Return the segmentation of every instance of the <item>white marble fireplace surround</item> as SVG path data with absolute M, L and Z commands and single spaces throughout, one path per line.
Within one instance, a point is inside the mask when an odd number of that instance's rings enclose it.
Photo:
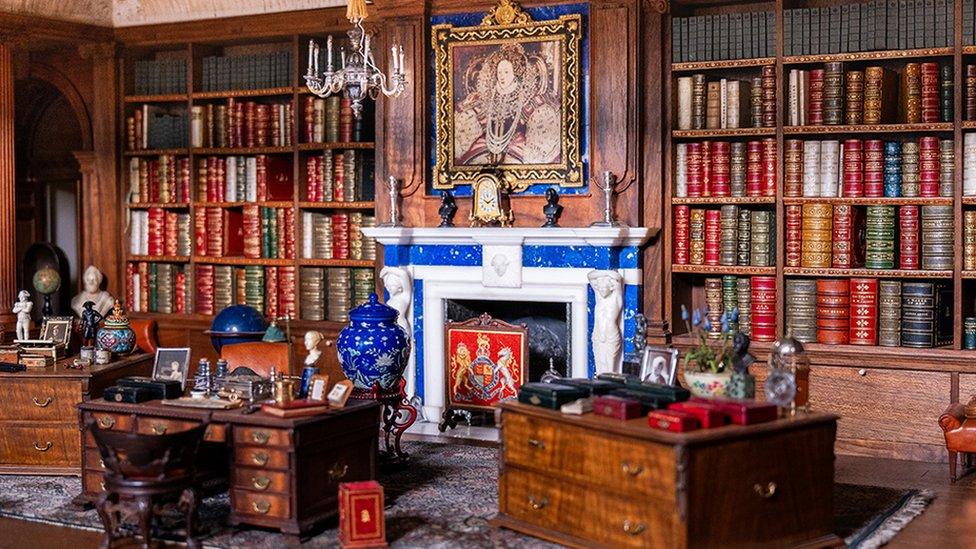
M 414 342 L 410 365 L 407 370 L 408 393 L 421 396 L 426 417 L 432 421 L 439 419 L 445 404 L 444 331 L 446 299 L 569 303 L 571 311 L 571 374 L 576 377 L 588 377 L 593 371 L 591 340 L 594 294 L 587 275 L 594 270 L 617 272 L 621 276 L 624 310 L 617 321 L 627 350 L 630 346 L 629 337 L 634 331 L 634 317 L 639 306 L 639 287 L 642 282 L 639 248 L 657 232 L 647 228 L 366 228 L 363 232 L 383 245 L 385 272 L 395 271 L 399 277 L 409 276 L 410 299 L 399 299 L 412 305 L 406 312 Z

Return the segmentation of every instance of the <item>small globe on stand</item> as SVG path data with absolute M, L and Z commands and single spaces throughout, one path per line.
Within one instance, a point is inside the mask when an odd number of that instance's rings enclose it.
M 38 270 L 34 275 L 32 280 L 34 289 L 45 297 L 42 312 L 43 316 L 49 316 L 53 315 L 53 311 L 50 300 L 50 296 L 59 290 L 61 285 L 61 278 L 58 272 L 49 266 Z
M 218 313 L 212 322 L 211 328 L 204 333 L 210 335 L 212 344 L 219 356 L 221 348 L 225 345 L 253 341 L 261 341 L 268 327 L 268 323 L 260 312 L 253 307 L 245 305 L 231 305 Z

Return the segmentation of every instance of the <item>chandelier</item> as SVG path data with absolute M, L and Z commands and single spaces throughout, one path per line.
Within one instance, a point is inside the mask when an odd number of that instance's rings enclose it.
M 345 48 L 340 48 L 340 63 L 337 70 L 334 65 L 332 35 L 328 36 L 326 47 L 326 71 L 320 74 L 319 67 L 320 48 L 314 40 L 309 41 L 308 69 L 304 77 L 308 89 L 319 98 L 341 93 L 351 101 L 353 115 L 357 118 L 361 116 L 363 100 L 368 97 L 375 100 L 381 93 L 388 97 L 397 97 L 404 91 L 406 82 L 404 71 L 404 55 L 402 46 L 391 46 L 390 75 L 386 75 L 376 66 L 370 43 L 371 35 L 364 30 L 363 21 L 367 16 L 365 0 L 351 0 L 347 8 L 347 17 L 354 26 L 348 32 L 350 51 L 347 53 Z

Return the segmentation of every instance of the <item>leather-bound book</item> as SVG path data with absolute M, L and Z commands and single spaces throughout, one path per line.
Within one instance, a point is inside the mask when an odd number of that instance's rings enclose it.
M 922 99 L 921 68 L 918 63 L 911 62 L 906 64 L 901 76 L 900 94 L 901 116 L 902 121 L 906 123 L 918 123 L 922 122 Z
M 940 122 L 954 122 L 954 73 L 952 64 L 947 63 L 940 66 L 939 73 L 940 75 L 939 88 Z
M 820 196 L 825 197 L 836 197 L 840 196 L 840 174 L 841 168 L 840 159 L 841 153 L 840 146 L 840 142 L 836 140 L 823 140 L 821 144 L 820 175 Z
M 921 269 L 926 270 L 952 270 L 954 265 L 954 219 L 952 206 L 936 205 L 922 205 L 921 210 Z
M 712 167 L 711 150 L 711 142 L 706 140 L 701 142 L 701 170 L 702 196 L 707 197 L 711 196 L 710 192 L 711 190 Z M 341 188 L 341 185 L 337 184 L 337 188 Z M 342 200 L 337 195 L 337 200 Z
M 976 196 L 976 133 L 965 133 L 963 139 L 962 159 L 963 181 L 963 196 Z
M 706 112 L 705 110 L 706 129 L 717 129 L 721 128 L 721 81 L 712 81 L 706 83 Z
M 692 77 L 692 129 L 706 129 L 706 82 L 704 74 L 694 74 Z
M 726 128 L 742 128 L 749 127 L 750 123 L 751 95 L 751 83 L 747 81 L 729 80 L 727 83 L 727 94 Z
M 871 139 L 864 142 L 863 184 L 864 182 L 863 196 L 870 197 L 880 197 L 884 195 L 884 145 L 881 140 Z
M 939 137 L 927 136 L 919 138 L 919 195 L 922 197 L 935 197 L 939 196 L 940 164 Z
M 865 267 L 869 269 L 895 269 L 895 248 L 894 244 L 895 232 L 895 211 L 894 206 L 881 206 L 875 205 L 866 207 L 865 238 Z
M 730 153 L 729 142 L 725 141 L 714 141 L 710 143 L 710 150 L 711 170 L 708 191 L 708 196 L 719 197 L 726 197 L 731 196 L 730 179 Z
M 919 256 L 919 208 L 915 205 L 904 205 L 899 207 L 898 211 L 899 225 L 898 235 L 899 241 L 898 259 L 899 263 L 899 268 L 903 270 L 918 270 L 920 265 Z
M 940 139 L 939 144 L 939 196 L 946 197 L 953 197 L 955 165 L 954 139 Z
M 763 172 L 762 196 L 775 196 L 777 184 L 777 163 L 776 138 L 767 138 L 762 141 L 762 156 L 761 156 Z
M 935 335 L 937 327 L 936 314 L 936 283 L 930 282 L 903 281 L 902 286 L 902 308 L 901 341 L 902 346 L 918 348 L 929 348 L 935 346 Z
M 802 243 L 802 207 L 799 205 L 785 205 L 785 266 L 790 267 L 801 267 Z
M 196 290 L 196 312 L 206 315 L 211 315 L 215 313 L 214 308 L 214 265 L 197 265 L 194 279 Z
M 785 294 L 786 328 L 791 336 L 802 342 L 816 342 L 817 338 L 816 314 L 817 308 L 817 300 L 816 281 L 812 279 L 787 279 L 786 283 Z
M 752 311 L 751 320 L 753 341 L 774 341 L 776 334 L 776 276 L 752 276 L 751 281 L 751 302 Z
M 691 265 L 703 265 L 705 262 L 705 209 L 690 209 L 690 220 L 689 224 L 690 230 L 690 235 L 689 239 L 690 245 L 690 254 L 689 259 Z
M 823 115 L 824 96 L 823 92 L 824 88 L 824 69 L 814 69 L 809 71 L 808 78 L 809 85 L 808 92 L 807 123 L 810 125 L 822 125 L 824 120 Z
M 750 103 L 750 109 L 751 127 L 759 128 L 763 126 L 763 95 L 764 91 L 762 86 L 763 80 L 761 76 L 757 76 L 752 79 Z
M 844 93 L 844 67 L 842 62 L 829 62 L 825 64 L 823 80 L 823 123 L 826 125 L 840 125 L 844 123 L 844 108 L 845 104 Z
M 752 315 L 751 297 L 752 293 L 751 286 L 751 279 L 748 277 L 739 277 L 737 280 L 737 304 L 739 311 L 739 331 L 742 333 L 751 337 L 752 331 L 752 325 L 751 321 Z
M 882 346 L 896 347 L 901 345 L 901 281 L 883 280 L 879 282 L 878 329 L 878 344 Z
M 802 206 L 801 266 L 805 268 L 830 268 L 832 257 L 832 208 L 831 204 L 815 203 L 809 203 Z
M 687 76 L 677 78 L 676 89 L 676 93 L 677 99 L 676 103 L 677 107 L 677 129 L 682 130 L 692 130 L 692 107 L 693 85 L 693 77 Z M 306 114 L 306 124 L 308 117 Z M 307 99 L 311 100 L 311 96 Z
M 921 122 L 926 123 L 934 123 L 940 121 L 940 79 L 939 64 L 934 62 L 925 62 L 920 64 L 921 100 Z
M 845 86 L 845 123 L 849 125 L 858 125 L 864 123 L 864 72 L 856 70 L 846 71 Z
M 738 141 L 730 143 L 729 164 L 730 191 L 732 197 L 747 197 L 747 146 L 745 142 Z
M 821 141 L 811 141 L 803 142 L 802 192 L 802 197 L 820 197 L 820 173 Z
M 738 277 L 731 275 L 724 275 L 722 278 L 722 294 L 723 304 L 722 309 L 726 312 L 730 330 L 734 332 L 738 330 L 738 321 L 732 319 L 733 312 L 737 307 L 737 285 Z
M 720 209 L 720 241 L 719 264 L 726 266 L 735 266 L 737 262 L 738 239 L 737 241 L 739 207 L 735 205 L 723 205 Z
M 315 129 L 315 109 L 314 105 L 315 97 L 311 95 L 304 97 L 303 104 L 303 136 L 304 142 L 310 143 L 315 141 L 315 137 L 314 133 Z M 690 100 L 690 77 L 689 79 L 689 102 Z M 679 84 L 678 88 L 680 92 L 680 87 L 681 80 L 679 77 Z M 680 101 L 680 94 L 679 92 L 679 103 Z
M 847 269 L 855 267 L 854 258 L 855 237 L 854 216 L 855 207 L 849 204 L 838 204 L 833 207 L 832 236 L 832 268 Z
M 746 161 L 746 174 L 747 196 L 752 197 L 757 197 L 762 195 L 763 191 L 763 144 L 759 141 L 749 141 L 747 144 Z
M 863 120 L 865 124 L 882 124 L 894 122 L 897 116 L 897 81 L 896 74 L 892 71 L 882 67 L 874 66 L 865 68 L 864 103 L 864 113 Z
M 858 139 L 846 139 L 842 144 L 842 196 L 847 197 L 860 197 L 864 195 L 864 183 L 863 179 L 864 167 L 864 159 L 863 142 Z
M 721 336 L 721 321 L 723 314 L 722 278 L 705 278 L 705 302 L 707 309 L 707 317 L 711 325 L 711 330 L 706 334 L 711 338 L 717 338 Z
M 900 196 L 911 197 L 920 197 L 919 143 L 915 141 L 907 141 L 902 143 L 900 148 L 901 154 L 900 173 L 900 177 L 892 177 L 889 191 L 893 193 L 900 193 Z M 893 170 L 897 166 L 897 158 L 893 156 L 889 159 L 892 164 Z M 899 196 L 899 194 L 893 194 L 890 196 Z M 900 181 L 900 188 L 897 186 Z
M 965 75 L 964 82 L 965 90 L 964 119 L 968 121 L 971 120 L 976 120 L 976 65 L 968 63 L 965 67 Z
M 761 68 L 762 102 L 762 125 L 765 127 L 775 127 L 777 110 L 776 101 L 776 72 L 775 65 L 765 65 Z
M 876 345 L 877 341 L 878 289 L 878 278 L 850 278 L 850 330 L 849 338 L 851 344 L 860 345 Z
M 892 141 L 889 141 L 884 143 L 884 185 L 883 183 L 884 196 L 891 197 L 896 197 L 902 195 L 902 172 L 901 143 Z
M 976 210 L 967 210 L 963 212 L 963 269 L 970 271 L 976 270 Z
M 817 342 L 825 344 L 849 344 L 850 314 L 850 296 L 849 281 L 845 279 L 818 279 L 816 283 L 817 291 Z
M 750 257 L 752 266 L 772 266 L 775 264 L 773 247 L 775 242 L 772 220 L 773 219 L 772 212 L 766 211 L 754 211 L 750 213 L 752 217 L 751 232 L 751 244 Z
M 686 192 L 686 196 L 691 197 L 700 197 L 704 196 L 704 183 L 702 165 L 703 161 L 702 148 L 702 143 L 687 143 L 686 162 L 686 180 L 687 187 Z M 327 193 L 328 197 L 333 193 Z
M 803 181 L 803 168 L 804 158 L 803 147 L 804 141 L 795 139 L 788 139 L 785 143 L 785 163 L 784 186 L 784 196 L 789 197 L 798 197 L 802 196 Z
M 737 265 L 742 266 L 747 266 L 751 265 L 751 234 L 752 212 L 748 210 L 740 209 L 738 213 L 737 232 Z

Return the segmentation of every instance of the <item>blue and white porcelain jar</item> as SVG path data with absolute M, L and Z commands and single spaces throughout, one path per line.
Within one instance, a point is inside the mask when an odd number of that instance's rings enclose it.
M 377 382 L 382 391 L 386 392 L 396 390 L 398 381 L 407 365 L 410 353 L 410 342 L 404 329 L 397 324 L 398 311 L 378 301 L 377 295 L 373 292 L 367 302 L 349 311 L 350 323 L 340 332 L 337 342 L 337 350 L 340 363 L 345 374 L 354 384 L 355 388 L 369 391 Z

